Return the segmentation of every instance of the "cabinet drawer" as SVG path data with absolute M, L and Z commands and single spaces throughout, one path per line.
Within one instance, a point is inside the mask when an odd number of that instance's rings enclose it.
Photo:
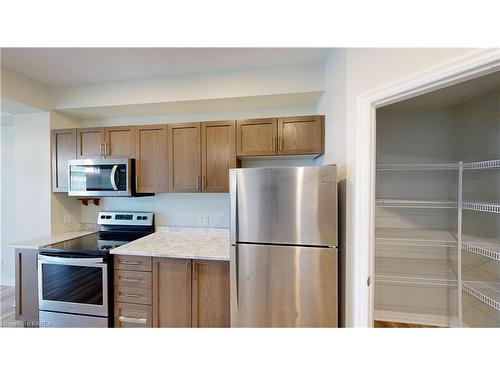
M 152 271 L 152 262 L 151 257 L 137 256 L 120 255 L 116 255 L 114 261 L 114 268 L 117 269 L 139 271 Z
M 115 315 L 114 322 L 114 328 L 148 328 L 152 327 L 152 307 L 147 305 L 132 304 L 126 303 L 116 303 L 114 315 Z
M 152 290 L 150 289 L 124 287 L 117 285 L 119 286 L 115 286 L 114 297 L 115 302 L 135 303 L 149 305 L 152 303 Z
M 123 270 L 117 269 L 114 274 L 114 285 L 125 287 L 140 288 L 151 289 L 152 285 L 152 272 L 137 271 L 133 271 Z

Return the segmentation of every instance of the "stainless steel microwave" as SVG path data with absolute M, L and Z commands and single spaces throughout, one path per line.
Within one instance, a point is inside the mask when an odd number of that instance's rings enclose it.
M 133 159 L 120 158 L 118 159 L 77 159 L 68 161 L 68 195 L 73 196 L 88 196 L 93 197 L 116 196 L 132 196 L 134 190 L 132 185 L 133 177 Z

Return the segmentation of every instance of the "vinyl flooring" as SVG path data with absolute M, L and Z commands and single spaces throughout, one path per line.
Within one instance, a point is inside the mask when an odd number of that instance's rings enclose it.
M 23 327 L 23 322 L 15 320 L 15 309 L 14 305 L 15 301 L 15 288 L 12 286 L 0 286 L 0 328 L 8 328 Z

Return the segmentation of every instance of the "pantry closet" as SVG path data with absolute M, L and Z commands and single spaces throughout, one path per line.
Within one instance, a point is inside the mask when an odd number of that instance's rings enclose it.
M 376 235 L 374 320 L 446 327 L 500 327 L 500 71 L 378 109 L 377 114 Z

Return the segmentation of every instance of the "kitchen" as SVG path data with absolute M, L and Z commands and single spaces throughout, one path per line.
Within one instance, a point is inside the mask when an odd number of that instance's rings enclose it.
M 466 5 L 455 1 L 246 2 L 227 1 L 135 2 L 9 0 L 2 2 L 0 32 L 0 347 L 2 371 L 44 374 L 105 372 L 135 375 L 158 371 L 176 374 L 318 374 L 340 372 L 399 374 L 496 372 L 495 335 L 500 324 L 500 47 L 498 28 L 499 2 L 482 0 Z
M 211 56 L 205 49 L 121 49 L 8 48 L 2 50 L 2 246 L 2 287 L 8 297 L 2 303 L 3 326 L 46 327 L 234 328 L 245 327 L 416 327 L 499 326 L 496 290 L 498 220 L 484 221 L 491 233 L 481 233 L 489 248 L 489 263 L 463 283 L 461 277 L 469 271 L 454 260 L 456 249 L 468 246 L 467 236 L 436 241 L 435 247 L 445 247 L 451 255 L 419 249 L 413 256 L 397 236 L 405 230 L 412 232 L 404 241 L 414 249 L 437 234 L 437 224 L 422 238 L 414 238 L 429 222 L 416 223 L 426 215 L 393 211 L 397 208 L 411 209 L 432 208 L 432 203 L 392 201 L 379 195 L 405 183 L 391 176 L 386 189 L 365 194 L 374 202 L 377 229 L 354 230 L 371 216 L 352 212 L 352 198 L 371 185 L 352 179 L 350 173 L 366 171 L 362 164 L 350 163 L 349 144 L 370 132 L 351 134 L 344 121 L 350 114 L 342 85 L 360 86 L 346 80 L 347 63 L 373 57 L 374 64 L 400 52 L 412 57 L 430 55 L 429 66 L 454 58 L 485 58 L 490 71 L 469 74 L 468 82 L 458 81 L 449 88 L 436 86 L 439 104 L 465 115 L 481 113 L 486 133 L 499 111 L 493 104 L 498 96 L 498 50 L 469 51 L 462 49 L 376 51 L 335 48 L 213 49 Z M 389 143 L 378 148 L 377 158 L 404 162 L 377 165 L 376 176 L 369 177 L 380 185 L 386 169 L 439 170 L 447 158 L 446 170 L 459 171 L 456 151 L 434 158 L 414 150 L 414 160 L 408 160 L 407 150 Z M 499 149 L 491 136 L 491 146 L 471 149 L 464 155 L 466 168 L 483 159 L 495 170 Z M 445 131 L 455 134 L 423 99 L 402 98 L 400 108 L 416 108 Z M 430 285 L 435 296 L 429 306 L 424 302 L 408 304 L 404 296 L 420 296 Z M 387 104 L 376 113 L 380 134 L 385 134 L 385 118 L 398 111 Z M 455 192 L 456 178 L 428 183 Z M 92 67 L 92 61 L 101 61 L 100 66 L 74 72 L 67 68 L 75 63 Z M 423 191 L 416 182 L 399 195 Z M 461 233 L 462 217 L 458 225 L 438 229 Z M 224 70 L 205 71 L 204 64 L 225 66 Z M 494 192 L 480 191 L 491 201 L 499 201 Z M 125 56 L 127 62 L 121 72 L 113 69 Z M 455 211 L 447 211 L 446 223 L 455 220 Z M 384 139 L 397 139 L 397 131 L 391 130 Z M 452 202 L 445 209 L 463 209 Z M 463 139 L 471 130 L 463 124 Z M 433 268 L 445 264 L 455 270 Z M 497 177 L 487 177 L 494 187 Z M 359 259 L 374 259 L 363 265 Z

